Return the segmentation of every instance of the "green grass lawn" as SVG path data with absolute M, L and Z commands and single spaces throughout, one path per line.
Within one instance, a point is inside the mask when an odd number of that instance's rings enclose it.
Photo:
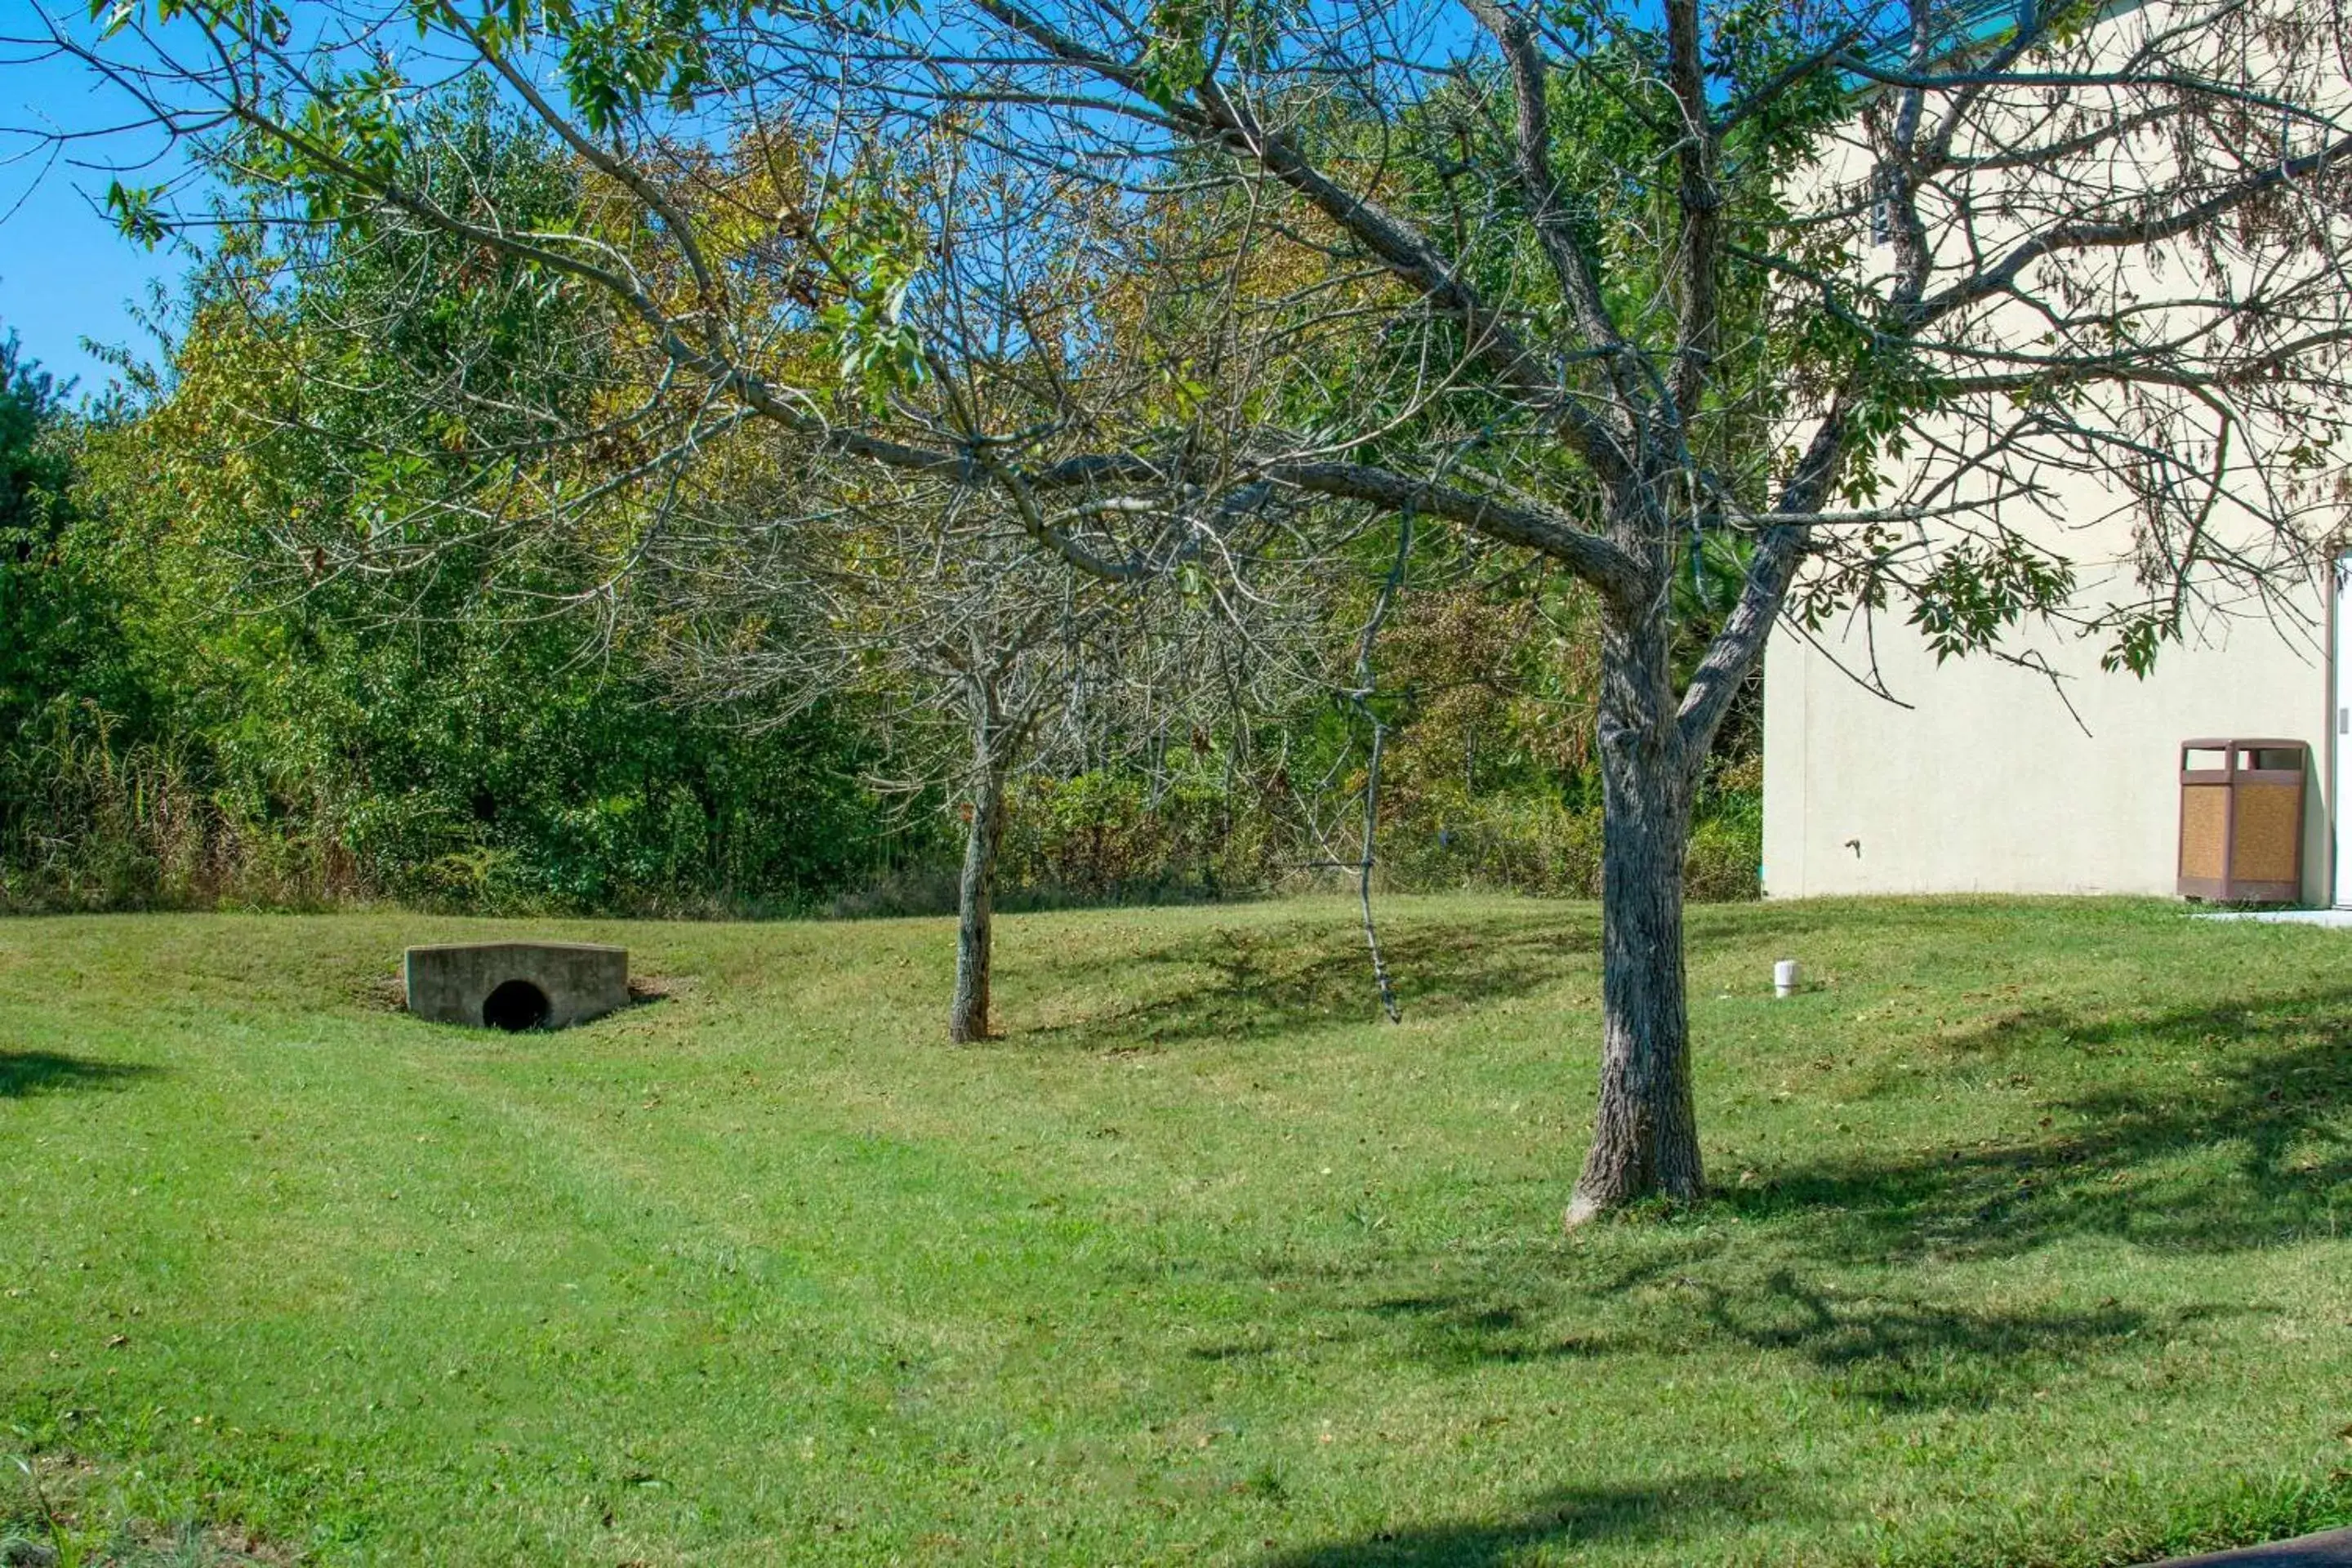
M 675 994 L 570 1032 L 499 1037 L 412 1021 L 384 998 L 403 943 L 520 932 L 513 925 L 396 916 L 100 918 L 0 921 L 0 1448 L 31 1463 L 56 1528 L 16 1468 L 0 1474 L 0 1534 L 87 1545 L 139 1520 L 327 1563 L 1513 1563 L 2095 1564 L 2352 1519 L 2352 932 L 2198 923 L 2154 902 L 1810 902 L 1694 910 L 1691 958 L 1703 1130 L 1719 1196 L 1696 1211 L 1560 1232 L 1594 1081 L 1597 916 L 1590 907 L 1466 897 L 1386 906 L 1407 1021 L 1380 1025 L 1349 910 L 1339 901 L 1023 916 L 1000 922 L 1002 1042 L 942 1046 L 950 923 L 537 926 L 627 945 Z M 1797 955 L 1819 988 L 1774 1003 L 1769 961 Z

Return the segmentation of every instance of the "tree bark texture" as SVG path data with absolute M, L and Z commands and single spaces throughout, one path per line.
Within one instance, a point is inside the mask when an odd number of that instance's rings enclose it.
M 1661 596 L 1654 608 L 1610 613 L 1603 630 L 1599 757 L 1603 784 L 1602 964 L 1603 1038 L 1600 1093 L 1593 1139 L 1566 1217 L 1570 1226 L 1644 1197 L 1696 1198 L 1704 1187 L 1693 1096 L 1683 944 L 1683 878 L 1689 835 L 1693 772 L 1677 723 L 1670 656 L 1670 623 Z
M 1006 770 L 983 759 L 975 778 L 966 851 L 960 883 L 960 913 L 955 984 L 950 1023 L 950 1040 L 961 1045 L 991 1037 L 990 980 L 992 952 L 992 898 L 1006 813 Z

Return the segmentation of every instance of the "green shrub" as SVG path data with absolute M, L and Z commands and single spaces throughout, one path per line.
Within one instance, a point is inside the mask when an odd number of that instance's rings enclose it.
M 1125 901 L 1215 898 L 1260 892 L 1275 879 L 1278 837 L 1265 805 L 1244 798 L 1214 779 L 1181 775 L 1157 787 L 1139 773 L 1095 771 L 1066 778 L 1040 777 L 1024 782 L 1013 794 L 1001 870 L 1009 893 L 1032 901 Z
M 1553 796 L 1510 795 L 1475 802 L 1470 813 L 1437 826 L 1408 821 L 1384 825 L 1379 848 L 1388 887 L 1405 891 L 1488 889 L 1570 899 L 1595 899 L 1600 893 L 1603 841 L 1601 812 L 1594 806 L 1573 808 Z M 1761 815 L 1727 799 L 1701 803 L 1717 808 L 1695 822 L 1685 876 L 1686 896 L 1696 901 L 1730 901 L 1758 897 Z
M 1277 800 L 1224 792 L 1213 780 L 1180 780 L 1154 793 L 1140 774 L 1096 772 L 1064 780 L 1034 779 L 1016 791 L 1001 872 L 1007 903 L 1169 900 L 1249 895 L 1297 882 L 1296 869 L 1318 858 Z M 1381 885 L 1394 891 L 1491 889 L 1574 900 L 1599 897 L 1603 838 L 1598 805 L 1571 806 L 1554 794 L 1512 793 L 1484 797 L 1434 823 L 1402 811 L 1382 825 L 1377 848 Z M 1737 767 L 1701 795 L 1685 870 L 1686 895 L 1696 901 L 1730 901 L 1758 897 L 1761 796 Z M 929 908 L 944 889 L 935 878 L 911 903 L 903 882 L 877 908 Z

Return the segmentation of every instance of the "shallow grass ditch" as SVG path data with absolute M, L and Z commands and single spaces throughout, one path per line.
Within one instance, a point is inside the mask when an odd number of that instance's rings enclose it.
M 2352 932 L 2199 922 L 2153 901 L 1811 901 L 1693 910 L 1690 971 L 1712 1200 L 1563 1235 L 1559 1224 L 1592 1101 L 1599 920 L 1591 906 L 1471 897 L 1391 900 L 1382 910 L 1406 1021 L 1381 1023 L 1349 908 L 1338 900 L 1024 915 L 1000 922 L 1000 1041 L 959 1050 L 940 1044 L 953 931 L 945 921 L 737 925 L 488 922 L 388 915 L 69 918 L 0 921 L 0 1537 L 109 1563 L 180 1542 L 181 1561 L 524 1563 L 1932 1564 L 2074 1568 L 2352 1521 Z M 578 1029 L 507 1037 L 421 1024 L 384 1001 L 403 943 L 526 933 L 625 942 L 664 995 Z M 1776 1003 L 1769 966 L 1798 956 L 1813 988 Z

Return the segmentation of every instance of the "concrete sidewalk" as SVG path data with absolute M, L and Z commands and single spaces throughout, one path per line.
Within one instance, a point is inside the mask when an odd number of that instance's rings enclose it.
M 2344 1529 L 2268 1544 L 2198 1556 L 2169 1559 L 2147 1568 L 2226 1568 L 2230 1565 L 2245 1564 L 2249 1568 L 2352 1568 L 2352 1529 Z
M 2193 913 L 2191 919 L 2211 921 L 2249 921 L 2270 923 L 2305 924 L 2340 929 L 2352 926 L 2352 909 L 2331 909 L 2318 910 L 2221 910 Z

